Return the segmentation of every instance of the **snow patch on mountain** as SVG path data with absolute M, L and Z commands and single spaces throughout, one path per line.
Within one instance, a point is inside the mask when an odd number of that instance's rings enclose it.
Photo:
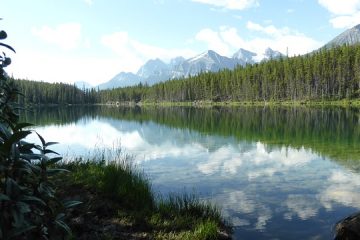
M 196 75 L 203 72 L 216 72 L 225 69 L 233 69 L 238 65 L 252 64 L 260 61 L 278 58 L 285 55 L 268 47 L 263 54 L 258 54 L 241 48 L 230 58 L 219 54 L 212 50 L 207 51 L 188 59 L 181 57 L 172 58 L 168 64 L 159 59 L 152 59 L 148 61 L 138 70 L 136 74 L 121 72 L 108 82 L 99 85 L 99 89 L 115 88 L 136 85 L 140 83 L 151 85 L 162 81 Z

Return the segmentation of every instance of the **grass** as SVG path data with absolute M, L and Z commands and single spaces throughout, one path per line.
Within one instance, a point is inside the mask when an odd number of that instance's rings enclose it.
M 133 231 L 145 231 L 145 235 L 150 239 L 187 239 L 204 240 L 219 239 L 222 233 L 231 232 L 231 228 L 228 223 L 224 220 L 219 209 L 215 206 L 209 203 L 201 201 L 199 198 L 192 194 L 171 194 L 164 196 L 154 193 L 151 183 L 144 173 L 136 167 L 128 156 L 117 153 L 118 155 L 110 161 L 105 161 L 107 153 L 104 151 L 91 159 L 77 159 L 70 162 L 64 163 L 63 167 L 71 171 L 71 174 L 63 177 L 62 182 L 70 182 L 70 188 L 84 188 L 93 193 L 99 201 L 89 201 L 85 200 L 84 213 L 94 206 L 94 202 L 105 202 L 109 201 L 110 211 L 104 218 L 111 216 L 112 222 L 131 224 Z M 100 216 L 108 210 L 101 210 L 98 216 Z M 81 231 L 77 231 L 77 235 L 81 235 Z M 79 190 L 74 192 L 82 192 Z

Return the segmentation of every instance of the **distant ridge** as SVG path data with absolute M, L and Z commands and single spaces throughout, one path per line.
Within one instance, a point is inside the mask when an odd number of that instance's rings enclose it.
M 324 44 L 323 48 L 330 48 L 343 45 L 350 45 L 359 44 L 360 42 L 360 23 L 352 28 L 347 30 L 340 34 L 325 45 Z
M 136 74 L 132 73 L 121 72 L 108 81 L 97 86 L 100 90 L 116 88 L 136 85 L 140 83 L 151 85 L 162 81 L 196 75 L 202 72 L 216 72 L 223 69 L 233 69 L 238 65 L 244 65 L 266 60 L 279 58 L 284 55 L 278 51 L 272 50 L 271 48 L 267 48 L 263 54 L 258 55 L 255 53 L 241 48 L 230 58 L 219 54 L 212 50 L 207 51 L 188 59 L 181 57 L 172 58 L 168 64 L 160 59 L 152 59 L 148 61 L 142 66 L 139 69 Z
M 167 63 L 158 58 L 149 60 L 135 73 L 125 72 L 121 72 L 108 81 L 97 86 L 95 88 L 101 90 L 138 85 L 139 83 L 151 85 L 163 81 L 190 76 L 196 75 L 202 72 L 215 72 L 224 69 L 233 69 L 238 65 L 252 64 L 263 61 L 285 57 L 285 55 L 278 51 L 268 48 L 260 55 L 245 49 L 241 48 L 230 57 L 223 56 L 212 50 L 207 51 L 190 58 L 186 59 L 180 56 L 170 60 L 171 62 Z M 314 52 L 324 48 L 328 49 L 338 46 L 360 44 L 360 24 L 359 24 L 341 33 L 322 47 Z M 75 85 L 82 89 L 92 87 L 84 82 L 76 82 Z

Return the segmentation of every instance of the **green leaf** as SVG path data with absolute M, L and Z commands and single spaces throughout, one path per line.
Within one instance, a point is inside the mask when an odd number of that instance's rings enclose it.
M 34 196 L 26 195 L 22 197 L 21 200 L 25 202 L 37 202 L 44 206 L 46 206 L 46 203 L 41 199 Z
M 64 207 L 67 208 L 71 208 L 81 204 L 83 203 L 79 201 L 67 201 L 64 203 Z
M 34 148 L 40 151 L 44 150 L 43 149 L 42 147 L 38 145 L 34 145 Z
M 49 154 L 50 153 L 58 155 L 60 155 L 60 154 L 54 151 L 49 149 L 45 149 L 43 152 L 45 154 Z
M 20 210 L 20 209 L 13 208 L 11 212 L 12 213 L 11 215 L 14 220 L 13 225 L 15 228 L 19 228 L 23 226 L 24 224 L 24 216 Z
M 30 166 L 32 170 L 36 175 L 39 174 L 40 174 L 41 170 L 41 169 L 38 165 L 30 164 Z
M 53 145 L 58 144 L 58 142 L 48 142 L 44 145 L 47 147 Z
M 31 212 L 30 206 L 27 203 L 20 201 L 16 203 L 17 206 L 21 214 L 23 214 Z
M 0 40 L 6 39 L 7 37 L 7 33 L 5 31 L 1 30 L 0 33 Z
M 62 220 L 65 216 L 65 214 L 64 213 L 60 213 L 56 216 L 55 220 Z
M 25 226 L 27 227 L 23 227 L 18 229 L 14 229 L 10 232 L 9 236 L 10 234 L 10 238 L 12 238 L 20 235 L 27 232 L 32 230 L 36 228 L 36 226 Z
M 42 154 L 31 153 L 27 153 L 25 154 L 21 154 L 20 156 L 25 159 L 30 160 L 41 160 L 39 159 L 43 158 L 44 155 Z
M 50 175 L 52 175 L 62 172 L 70 173 L 70 171 L 66 169 L 49 169 L 45 171 Z
M 41 141 L 43 147 L 44 145 L 45 147 L 46 143 L 44 139 L 41 135 L 36 132 L 36 133 Z
M 0 43 L 0 46 L 2 46 L 7 48 L 11 50 L 15 53 L 17 52 L 10 46 L 6 44 L 2 43 Z
M 13 180 L 14 179 L 8 177 L 6 180 L 6 194 L 10 196 L 17 196 L 20 192 L 21 190 L 17 182 Z
M 4 126 L 4 125 L 0 123 L 0 137 L 5 138 L 3 139 L 8 139 L 11 135 L 11 133 L 8 128 Z
M 26 154 L 33 154 L 33 153 L 32 149 L 35 148 L 35 144 L 31 144 L 24 141 L 21 141 L 20 144 L 19 149 L 21 153 Z
M 19 172 L 21 172 L 21 174 L 26 174 L 24 173 L 31 174 L 33 173 L 31 166 L 32 164 L 28 161 L 23 159 L 19 159 L 16 161 L 16 165 L 15 165 Z
M 15 133 L 8 139 L 8 140 L 4 142 L 4 147 L 7 152 L 9 152 L 11 148 L 11 146 L 15 143 L 19 142 L 19 141 L 27 136 L 32 132 L 30 131 L 20 131 Z
M 54 164 L 62 160 L 64 158 L 60 157 L 55 157 L 48 160 L 50 161 L 47 161 L 51 164 Z
M 10 201 L 10 199 L 7 195 L 0 193 L 0 201 Z
M 55 191 L 52 187 L 47 184 L 43 182 L 39 184 L 38 191 L 43 194 L 46 194 L 47 196 L 48 197 L 53 198 L 55 193 Z
M 30 123 L 18 123 L 13 130 L 16 131 L 17 131 L 24 128 L 29 127 L 34 125 Z
M 72 235 L 72 234 L 71 230 L 66 223 L 61 220 L 55 220 L 55 224 L 59 227 L 66 231 L 66 232 L 68 235 Z

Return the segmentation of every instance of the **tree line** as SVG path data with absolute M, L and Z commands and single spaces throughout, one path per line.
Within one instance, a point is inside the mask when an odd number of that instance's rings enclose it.
M 306 55 L 289 58 L 285 57 L 251 65 L 239 66 L 233 70 L 226 69 L 215 73 L 211 72 L 163 82 L 150 86 L 141 84 L 137 86 L 100 91 L 98 100 L 102 102 L 113 101 L 133 101 L 137 102 L 142 101 L 263 101 L 280 101 L 285 100 L 289 101 L 310 100 L 333 100 L 358 98 L 360 94 L 360 45 L 352 46 L 344 46 L 328 49 L 323 49 Z
M 164 101 L 177 102 L 210 101 L 292 101 L 352 99 L 360 97 L 360 45 L 344 46 L 320 50 L 306 55 L 289 58 L 285 57 L 255 64 L 243 66 L 239 66 L 233 70 L 225 69 L 218 72 L 209 72 L 183 78 L 165 81 L 149 86 L 145 82 L 135 86 L 108 90 L 80 89 L 73 85 L 62 83 L 50 83 L 21 80 L 15 80 L 25 97 L 19 99 L 20 104 L 28 103 L 39 104 L 45 103 L 50 104 L 88 104 L 114 102 L 138 102 L 142 101 L 159 102 Z
M 95 89 L 78 89 L 75 85 L 63 83 L 49 83 L 45 82 L 33 81 L 18 79 L 13 79 L 13 80 L 20 90 L 22 96 L 18 97 L 18 102 L 20 105 L 31 104 L 92 104 L 97 102 L 97 98 L 98 94 Z

